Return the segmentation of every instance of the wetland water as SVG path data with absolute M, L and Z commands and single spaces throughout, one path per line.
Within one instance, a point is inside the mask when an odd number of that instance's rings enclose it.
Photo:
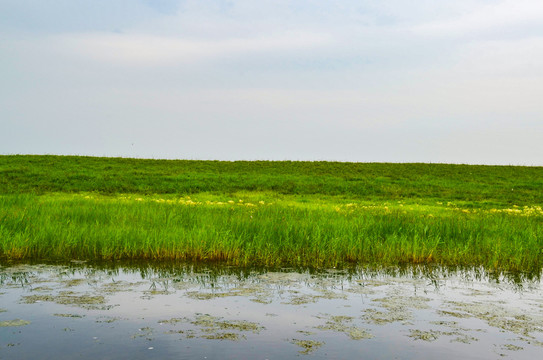
M 535 359 L 543 353 L 543 287 L 539 276 L 530 279 L 488 275 L 483 270 L 455 271 L 439 268 L 419 268 L 378 270 L 312 271 L 245 269 L 226 267 L 209 268 L 186 265 L 104 267 L 81 263 L 66 265 L 24 264 L 0 266 L 0 359 L 144 359 L 286 359 L 290 358 L 377 359 L 499 359 Z

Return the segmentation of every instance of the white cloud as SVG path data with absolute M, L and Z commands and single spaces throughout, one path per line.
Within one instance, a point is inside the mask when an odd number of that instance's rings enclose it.
M 151 36 L 143 34 L 116 34 L 112 33 L 70 34 L 53 38 L 52 43 L 58 45 L 62 49 L 102 62 L 125 65 L 137 65 L 148 66 L 184 63 L 194 63 L 204 60 L 209 60 L 255 54 L 289 51 L 299 52 L 323 46 L 330 42 L 330 36 L 324 33 L 313 33 L 301 31 L 294 31 L 268 36 L 237 38 L 231 38 L 216 40 L 200 40 L 170 37 Z
M 543 75 L 543 40 L 543 36 L 514 40 L 505 40 L 477 41 L 469 43 L 462 47 L 461 51 L 460 60 L 455 69 L 467 76 L 481 76 L 485 77 L 496 76 L 519 77 L 524 78 L 541 79 Z
M 480 6 L 464 14 L 448 20 L 441 19 L 436 21 L 432 21 L 415 26 L 411 29 L 414 33 L 435 36 L 459 36 L 469 34 L 473 34 L 482 31 L 502 29 L 513 26 L 532 24 L 542 25 L 543 19 L 543 2 L 540 0 L 505 0 L 495 4 Z

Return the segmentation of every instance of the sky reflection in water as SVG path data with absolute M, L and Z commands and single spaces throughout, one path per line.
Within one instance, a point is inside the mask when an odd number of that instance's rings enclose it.
M 481 270 L 457 271 L 435 268 L 335 271 L 310 271 L 247 269 L 183 265 L 103 267 L 83 264 L 57 265 L 24 265 L 0 266 L 0 359 L 53 358 L 57 359 L 98 358 L 278 359 L 306 357 L 317 358 L 420 359 L 443 358 L 489 359 L 505 356 L 514 359 L 534 359 L 543 349 L 543 291 L 540 279 L 488 274 Z

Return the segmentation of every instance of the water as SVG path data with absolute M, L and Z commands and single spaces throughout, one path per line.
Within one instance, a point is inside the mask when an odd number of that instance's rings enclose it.
M 250 269 L 219 267 L 210 268 L 187 265 L 152 265 L 105 267 L 81 263 L 66 265 L 5 265 L 0 267 L 0 359 L 148 359 L 287 359 L 291 358 L 342 359 L 354 358 L 375 359 L 494 359 L 506 357 L 513 359 L 535 359 L 543 352 L 543 288 L 539 277 L 534 279 L 488 274 L 481 270 L 458 271 L 436 268 L 425 268 L 335 271 L 309 271 Z

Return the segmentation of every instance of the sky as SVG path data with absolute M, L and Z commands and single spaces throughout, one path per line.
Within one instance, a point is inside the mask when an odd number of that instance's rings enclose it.
M 230 0 L 0 0 L 0 154 L 51 154 L 173 159 L 350 161 L 355 162 L 422 162 L 543 166 L 543 0 L 342 0 Z

